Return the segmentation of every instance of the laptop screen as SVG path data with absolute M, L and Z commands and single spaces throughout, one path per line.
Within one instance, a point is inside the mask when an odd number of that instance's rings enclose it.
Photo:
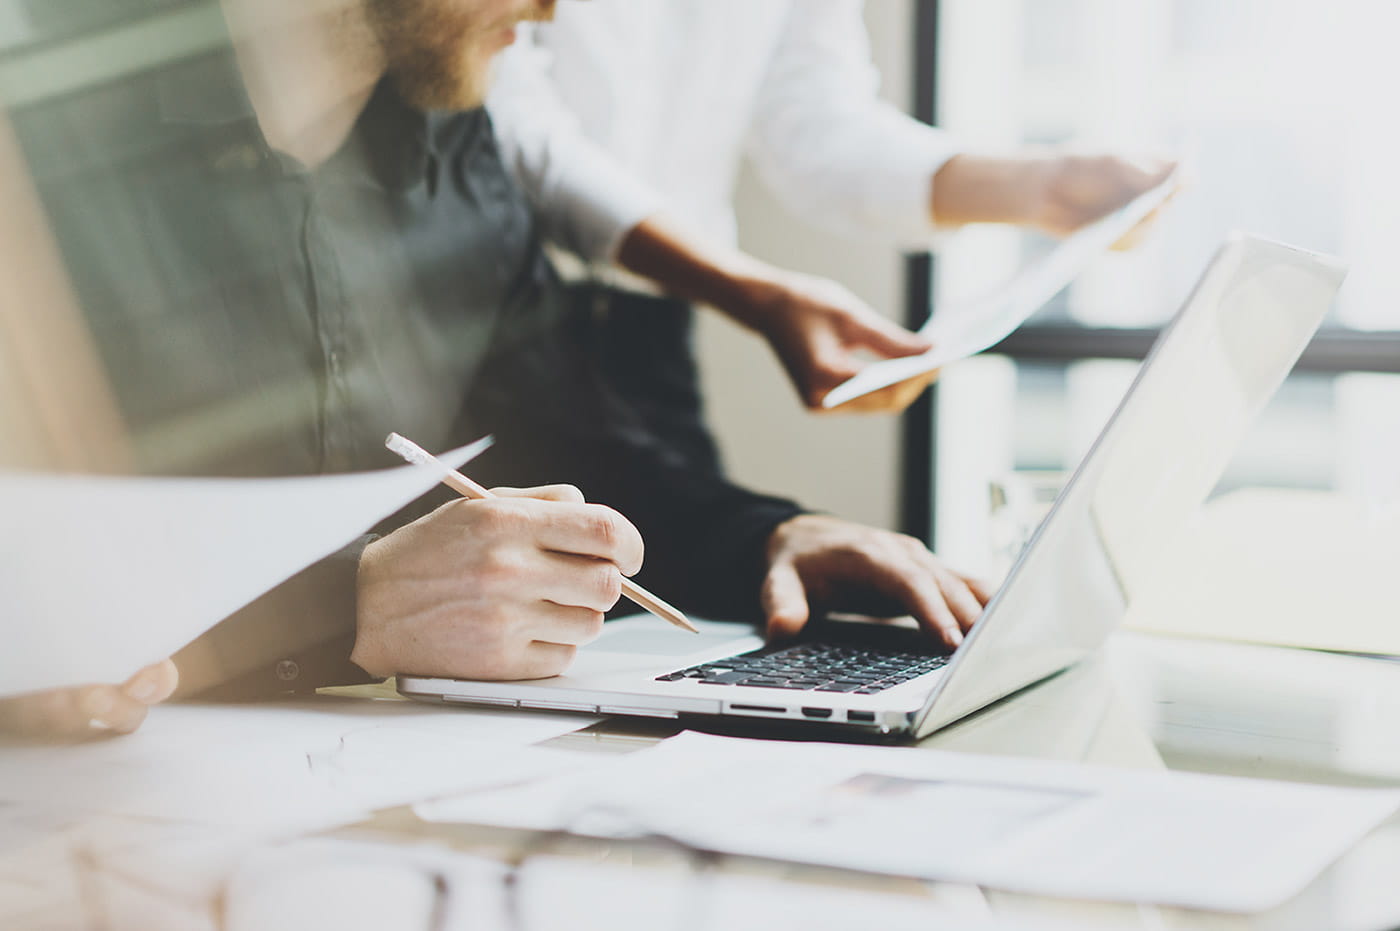
M 1224 472 L 1244 431 L 1278 388 L 1326 314 L 1346 272 L 1335 260 L 1256 238 L 1238 235 L 1222 246 L 1189 299 L 1160 338 L 1119 407 L 1035 534 L 933 697 L 938 699 L 921 732 L 945 724 L 1078 661 L 1097 648 L 1121 619 L 1128 601 L 1143 585 Z

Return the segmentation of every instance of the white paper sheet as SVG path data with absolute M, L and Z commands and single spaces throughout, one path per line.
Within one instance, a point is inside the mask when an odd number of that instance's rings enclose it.
M 0 696 L 88 683 L 122 682 L 143 666 L 167 657 L 243 605 L 340 547 L 437 484 L 439 477 L 431 467 L 409 466 L 377 472 L 346 475 L 242 480 L 122 478 L 0 473 L 0 514 L 4 515 L 4 533 L 0 535 L 0 590 L 5 598 L 0 655 Z M 491 445 L 489 438 L 443 455 L 443 460 L 458 468 Z
M 376 809 L 555 773 L 578 758 L 574 753 L 528 746 L 597 722 L 595 717 L 488 709 L 470 711 L 409 702 L 326 698 L 251 706 L 167 705 L 157 706 L 137 734 L 71 746 L 0 740 L 0 801 L 22 802 L 33 810 L 65 810 L 156 817 L 185 822 L 222 825 L 279 836 L 354 822 Z
M 424 819 L 574 830 L 594 835 L 666 834 L 694 845 L 731 853 L 968 883 L 1061 897 L 1174 905 L 1233 912 L 1258 912 L 1284 902 L 1400 804 L 1400 792 L 1322 787 L 1166 772 L 1141 772 L 919 750 L 747 741 L 687 733 L 592 773 L 417 807 Z
M 1021 270 L 1012 280 L 989 294 L 940 308 L 919 331 L 936 343 L 932 349 L 920 355 L 879 361 L 866 366 L 861 372 L 828 393 L 821 404 L 828 409 L 991 348 L 1014 331 L 1061 290 L 1072 282 L 1094 258 L 1106 251 L 1164 203 L 1177 188 L 1179 172 L 1175 172 L 1162 183 L 1116 211 L 1072 234 L 1041 260 Z

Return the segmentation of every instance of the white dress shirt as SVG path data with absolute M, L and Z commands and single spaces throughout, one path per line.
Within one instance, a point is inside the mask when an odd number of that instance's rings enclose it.
M 957 151 L 946 135 L 907 116 L 877 97 L 879 77 L 871 59 L 861 0 L 594 0 L 559 6 L 555 22 L 537 27 L 503 55 L 489 106 L 513 169 L 539 207 L 548 238 L 590 260 L 609 260 L 630 228 L 661 210 L 724 242 L 736 237 L 732 195 L 741 160 L 748 155 L 764 180 L 792 210 L 824 226 L 913 247 L 925 247 L 933 234 L 930 209 L 932 175 Z

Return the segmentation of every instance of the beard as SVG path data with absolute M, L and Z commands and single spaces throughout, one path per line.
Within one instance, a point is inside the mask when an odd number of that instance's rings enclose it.
M 365 0 L 369 21 L 383 53 L 389 75 L 401 96 L 411 105 L 422 110 L 467 110 L 483 105 L 490 86 L 495 55 L 507 44 L 502 35 L 518 22 L 552 20 L 555 0 L 521 0 L 489 19 L 481 11 L 482 2 L 464 4 L 458 0 Z

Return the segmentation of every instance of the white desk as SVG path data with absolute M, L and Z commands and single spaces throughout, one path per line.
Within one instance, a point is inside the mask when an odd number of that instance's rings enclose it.
M 921 745 L 936 749 L 1074 761 L 1121 767 L 1171 769 L 1343 785 L 1400 786 L 1400 663 L 1276 648 L 1120 633 L 1099 657 L 926 739 Z M 1283 931 L 1355 931 L 1400 927 L 1400 820 L 1383 825 L 1285 907 L 1271 913 L 1245 917 L 1160 908 L 1057 901 L 984 889 L 979 897 L 971 890 L 730 859 L 728 868 L 802 882 L 870 883 L 892 895 L 928 896 L 964 904 L 978 897 L 971 911 L 1011 920 L 1066 922 L 1074 928 L 1263 929 Z M 584 752 L 628 752 L 675 732 L 666 723 L 611 721 L 552 740 L 547 745 Z M 512 844 L 509 833 L 467 826 L 421 824 L 407 811 L 382 814 L 369 827 L 391 835 L 444 838 L 465 850 Z M 616 846 L 579 841 L 574 848 L 593 856 Z
M 1400 663 L 1253 646 L 1119 634 L 1102 655 L 930 738 L 922 745 L 936 749 L 1086 762 L 1119 767 L 1178 769 L 1349 785 L 1400 786 Z M 775 895 L 811 899 L 817 888 L 874 890 L 897 916 L 905 906 L 941 906 L 972 922 L 996 918 L 1011 928 L 1057 922 L 1061 928 L 1210 929 L 1285 931 L 1363 931 L 1400 926 L 1400 823 L 1399 817 L 1375 831 L 1292 902 L 1271 914 L 1242 917 L 1159 908 L 1077 902 L 725 857 L 721 875 L 761 879 Z M 658 882 L 675 880 L 676 853 L 648 845 L 570 839 L 547 847 L 591 867 L 612 866 L 607 894 L 555 889 L 548 906 L 561 928 L 593 927 L 638 927 L 629 895 L 654 897 Z M 463 854 L 508 859 L 538 842 L 526 833 L 465 825 L 425 824 L 404 807 L 381 812 L 365 824 L 332 832 L 334 838 L 365 839 L 391 853 L 430 841 Z M 584 754 L 638 750 L 675 731 L 665 722 L 612 720 L 545 742 L 548 747 Z M 860 916 L 831 915 L 830 927 L 865 927 Z M 881 918 L 880 927 L 927 927 Z M 685 894 L 708 895 L 702 883 Z M 175 922 L 168 927 L 210 927 Z M 497 925 L 477 923 L 472 931 Z

